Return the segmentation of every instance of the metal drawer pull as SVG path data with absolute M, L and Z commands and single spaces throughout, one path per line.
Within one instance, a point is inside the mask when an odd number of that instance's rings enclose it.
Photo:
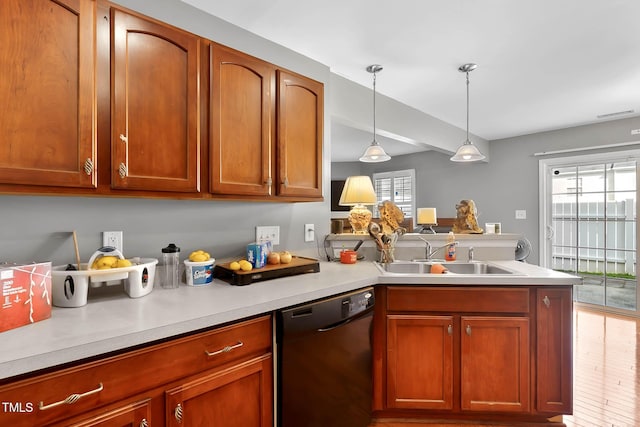
M 452 325 L 448 325 L 447 330 L 448 334 L 451 335 L 453 334 L 453 330 Z
M 205 350 L 206 355 L 210 357 L 213 356 L 224 353 L 227 353 L 234 349 L 241 347 L 245 344 L 242 343 L 244 342 L 238 341 L 238 343 L 234 345 L 230 346 L 226 346 L 223 348 L 219 350 L 212 352 Z
M 183 409 L 181 405 L 182 404 L 177 404 L 177 405 L 174 411 L 174 416 L 177 422 L 180 423 L 182 422 L 183 414 Z
M 549 308 L 550 306 L 550 299 L 545 295 L 543 299 L 543 301 L 546 307 Z
M 471 329 L 470 325 L 467 325 L 466 327 L 466 331 L 467 335 L 469 335 L 470 337 L 471 333 Z
M 39 410 L 46 410 L 65 404 L 72 404 L 76 402 L 80 399 L 87 396 L 98 393 L 104 389 L 103 384 L 99 382 L 99 386 L 95 389 L 84 393 L 78 394 L 72 394 L 63 400 L 47 405 L 46 405 L 41 401 L 39 404 Z

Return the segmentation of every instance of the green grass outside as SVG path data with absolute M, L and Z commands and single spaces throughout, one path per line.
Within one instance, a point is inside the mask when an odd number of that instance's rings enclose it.
M 626 273 L 606 273 L 606 277 L 612 278 L 629 279 L 629 280 L 636 279 L 637 276 Z M 563 272 L 571 274 L 575 274 L 587 276 L 602 276 L 605 275 L 601 272 L 596 272 L 578 271 L 577 273 L 569 270 L 555 270 L 558 271 Z

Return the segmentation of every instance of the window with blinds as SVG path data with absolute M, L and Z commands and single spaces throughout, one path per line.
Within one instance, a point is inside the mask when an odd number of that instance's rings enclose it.
M 406 218 L 413 218 L 415 210 L 415 169 L 395 171 L 380 173 L 373 173 L 373 183 L 377 198 L 378 204 L 388 200 L 394 202 L 402 211 Z M 377 218 L 379 213 L 376 205 L 373 210 L 373 216 Z

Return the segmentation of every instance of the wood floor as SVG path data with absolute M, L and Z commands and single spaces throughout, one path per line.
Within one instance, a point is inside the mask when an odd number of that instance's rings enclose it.
M 640 319 L 627 317 L 579 308 L 574 311 L 574 415 L 564 417 L 564 423 L 569 427 L 633 427 L 640 426 L 640 376 L 638 372 L 640 357 L 638 342 L 640 331 Z

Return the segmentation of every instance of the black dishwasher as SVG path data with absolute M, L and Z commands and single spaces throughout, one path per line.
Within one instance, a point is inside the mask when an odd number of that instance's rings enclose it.
M 374 292 L 371 287 L 298 306 L 278 312 L 277 321 L 278 368 L 278 427 L 367 427 L 371 420 L 372 380 L 372 362 L 371 347 Z

